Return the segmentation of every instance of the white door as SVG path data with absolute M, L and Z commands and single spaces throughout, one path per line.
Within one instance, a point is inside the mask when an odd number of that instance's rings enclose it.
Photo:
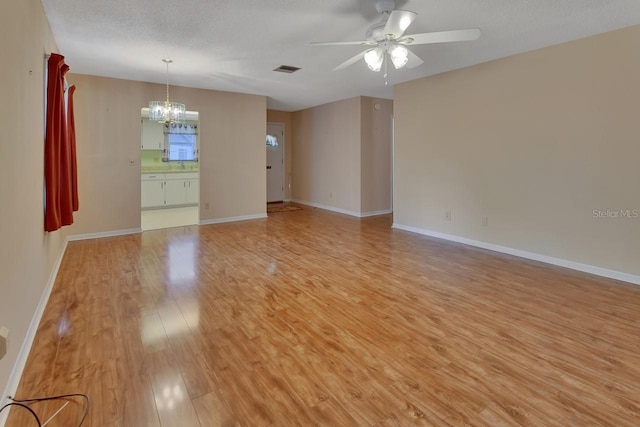
M 267 152 L 267 202 L 276 202 L 284 200 L 284 124 L 280 123 L 267 123 L 267 130 L 266 146 Z

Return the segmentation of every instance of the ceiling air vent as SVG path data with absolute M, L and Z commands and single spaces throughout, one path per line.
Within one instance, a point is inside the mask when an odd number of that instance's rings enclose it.
M 273 70 L 273 71 L 287 73 L 293 73 L 301 69 L 298 67 L 290 66 L 286 65 L 282 65 Z

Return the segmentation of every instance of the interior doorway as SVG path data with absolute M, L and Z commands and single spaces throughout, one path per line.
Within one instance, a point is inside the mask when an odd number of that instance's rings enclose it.
M 284 123 L 267 123 L 266 148 L 267 152 L 266 159 L 267 163 L 266 167 L 267 177 L 267 203 L 280 202 L 284 201 L 284 185 L 285 181 L 284 154 Z
M 141 176 L 140 184 L 141 192 L 141 227 L 143 231 L 180 226 L 197 225 L 199 221 L 200 188 L 199 173 L 200 169 L 199 156 L 199 112 L 187 111 L 185 123 L 166 123 L 149 120 L 149 111 L 146 107 L 141 109 L 141 156 L 140 160 Z

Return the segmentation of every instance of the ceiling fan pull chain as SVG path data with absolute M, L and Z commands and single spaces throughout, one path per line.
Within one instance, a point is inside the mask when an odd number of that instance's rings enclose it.
M 382 55 L 384 55 L 384 60 L 383 58 L 385 70 L 384 72 L 385 86 L 388 86 L 388 65 L 387 54 L 386 52 Z

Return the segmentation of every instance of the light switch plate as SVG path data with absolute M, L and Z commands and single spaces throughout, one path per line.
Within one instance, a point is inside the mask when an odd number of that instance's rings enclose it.
M 7 349 L 7 343 L 9 335 L 9 331 L 8 329 L 4 327 L 0 327 L 0 359 L 1 359 L 6 355 Z

